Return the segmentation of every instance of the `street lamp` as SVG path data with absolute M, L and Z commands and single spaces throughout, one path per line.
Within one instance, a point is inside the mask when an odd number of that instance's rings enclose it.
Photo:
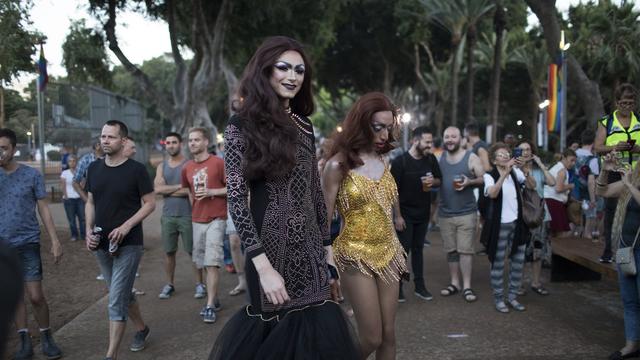
M 408 136 L 409 138 L 408 129 L 409 123 L 411 122 L 412 116 L 410 113 L 406 112 L 404 113 L 403 113 L 401 117 L 401 121 L 403 124 L 403 149 L 406 151 L 408 148 Z
M 546 121 L 546 113 L 545 109 L 550 105 L 549 99 L 545 99 L 544 101 L 538 104 L 539 109 L 537 129 L 537 147 L 543 147 L 545 151 L 548 151 L 548 131 Z
M 565 41 L 565 36 L 564 31 L 561 31 L 561 36 L 559 44 L 559 49 L 561 53 L 562 85 L 561 92 L 561 116 L 560 151 L 564 150 L 566 146 L 566 138 L 567 116 L 567 72 L 568 70 L 565 56 L 565 52 L 569 49 L 571 44 Z
M 31 131 L 27 131 L 26 134 L 28 137 L 28 151 L 30 155 L 31 153 L 31 139 L 32 133 Z

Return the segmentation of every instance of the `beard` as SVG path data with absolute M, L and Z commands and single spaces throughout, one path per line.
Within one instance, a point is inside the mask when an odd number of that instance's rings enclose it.
M 180 149 L 177 149 L 173 150 L 167 150 L 167 153 L 171 156 L 175 156 L 179 154 L 180 153 Z
M 451 153 L 457 152 L 460 148 L 461 144 L 459 141 L 458 143 L 452 144 L 447 144 L 446 147 L 447 151 Z M 450 150 L 450 146 L 453 146 L 452 150 L 451 148 Z

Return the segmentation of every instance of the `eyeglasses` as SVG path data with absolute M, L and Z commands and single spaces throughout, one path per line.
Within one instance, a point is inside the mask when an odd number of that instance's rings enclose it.
M 299 64 L 295 66 L 287 62 L 283 61 L 279 61 L 273 66 L 277 69 L 284 72 L 288 72 L 289 70 L 293 69 L 296 74 L 300 75 L 304 75 L 306 69 L 304 64 Z
M 371 127 L 374 133 L 378 133 L 385 129 L 390 133 L 393 131 L 394 127 L 394 125 L 393 124 L 386 126 L 382 124 L 376 123 L 371 123 Z
M 511 158 L 511 154 L 507 152 L 508 153 L 504 153 L 500 152 L 502 153 L 496 153 L 495 156 L 496 158 L 509 159 Z

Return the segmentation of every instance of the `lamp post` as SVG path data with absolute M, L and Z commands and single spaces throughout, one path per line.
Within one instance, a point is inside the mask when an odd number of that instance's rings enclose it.
M 568 70 L 566 64 L 565 52 L 570 48 L 571 43 L 565 43 L 564 31 L 561 31 L 561 38 L 559 43 L 559 47 L 561 55 L 562 67 L 562 77 L 561 100 L 561 120 L 560 147 L 560 151 L 563 151 L 566 147 L 566 136 L 567 114 L 567 72 Z
M 403 149 L 406 151 L 408 148 L 408 136 L 409 138 L 408 129 L 409 124 L 411 121 L 412 117 L 410 113 L 403 113 L 401 117 L 401 121 L 403 124 Z
M 31 139 L 32 133 L 31 131 L 27 131 L 26 134 L 28 137 L 28 147 L 29 157 L 31 153 Z
M 545 151 L 548 151 L 548 131 L 546 121 L 546 113 L 545 109 L 549 106 L 550 102 L 548 99 L 546 99 L 538 105 L 539 109 L 538 117 L 537 132 L 537 144 L 539 147 L 543 147 Z

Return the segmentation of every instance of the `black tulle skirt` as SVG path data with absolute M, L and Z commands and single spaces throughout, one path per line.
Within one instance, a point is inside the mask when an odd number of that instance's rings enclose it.
M 242 309 L 227 322 L 218 337 L 209 357 L 210 360 L 242 360 L 246 359 L 299 360 L 342 360 L 358 359 L 360 357 L 354 330 L 346 315 L 337 303 L 330 301 L 297 309 L 262 315 L 251 313 L 251 304 Z

